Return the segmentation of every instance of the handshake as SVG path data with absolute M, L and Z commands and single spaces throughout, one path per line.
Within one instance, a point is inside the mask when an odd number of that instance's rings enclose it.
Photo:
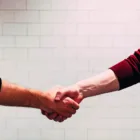
M 106 71 L 93 77 L 80 81 L 73 85 L 68 87 L 57 87 L 52 89 L 48 91 L 43 94 L 36 94 L 41 96 L 38 97 L 39 100 L 36 100 L 35 105 L 38 105 L 37 108 L 41 109 L 42 114 L 46 116 L 48 119 L 53 120 L 58 122 L 62 122 L 68 118 L 70 118 L 73 114 L 77 113 L 76 112 L 79 108 L 79 103 L 85 98 L 94 96 L 119 90 L 120 86 L 119 87 L 119 82 L 116 76 L 112 70 L 108 70 Z
M 37 90 L 24 88 L 15 84 L 12 84 L 8 82 L 0 80 L 1 84 L 0 101 L 0 105 L 12 106 L 16 106 L 29 107 L 41 109 L 42 114 L 46 116 L 48 119 L 53 120 L 58 122 L 62 122 L 76 113 L 76 112 L 79 108 L 79 103 L 85 98 L 111 92 L 116 91 L 120 89 L 118 78 L 116 76 L 113 71 L 109 70 L 106 71 L 98 75 L 85 80 L 83 80 L 71 86 L 67 87 L 57 87 L 53 88 L 46 92 L 42 92 Z
M 68 118 L 72 117 L 72 115 L 74 115 L 79 108 L 79 103 L 84 99 L 84 95 L 83 94 L 80 90 L 80 87 L 77 85 L 72 85 L 74 86 L 64 87 L 56 87 L 50 90 L 43 94 L 40 99 L 41 103 L 40 107 L 42 114 L 46 116 L 48 119 L 53 120 L 57 122 L 62 122 Z M 46 101 L 47 99 L 47 103 Z

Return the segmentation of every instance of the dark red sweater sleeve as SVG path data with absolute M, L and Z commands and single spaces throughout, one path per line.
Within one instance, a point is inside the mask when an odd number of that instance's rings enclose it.
M 131 55 L 126 59 L 111 67 L 110 68 L 113 72 L 114 70 L 114 72 L 118 79 L 120 86 L 120 90 L 128 87 L 138 83 L 139 81 L 140 83 L 140 49 L 136 51 L 135 51 L 133 55 Z
M 0 77 L 0 90 L 1 92 L 2 84 L 2 79 Z

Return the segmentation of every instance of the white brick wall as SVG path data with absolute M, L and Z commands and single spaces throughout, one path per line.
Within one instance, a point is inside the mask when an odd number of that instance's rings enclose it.
M 2 78 L 25 86 L 39 89 L 46 90 L 56 85 L 67 85 L 72 84 L 79 80 L 92 76 L 107 69 L 109 67 L 125 58 L 139 48 L 140 42 L 140 0 L 10 0 L 0 0 L 0 74 Z M 140 128 L 140 85 L 135 86 L 116 93 L 108 94 L 87 99 L 81 103 L 81 109 L 72 118 L 61 124 L 50 121 L 41 115 L 40 111 L 33 109 L 0 107 L 0 140 L 47 140 L 105 140 L 139 140 L 140 136 L 139 132 Z

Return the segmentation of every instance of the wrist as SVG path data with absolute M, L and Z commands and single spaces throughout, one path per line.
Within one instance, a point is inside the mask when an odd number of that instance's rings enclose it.
M 52 112 L 52 109 L 53 111 L 56 107 L 54 103 L 54 101 L 51 94 L 48 92 L 44 92 L 33 90 L 31 90 L 32 97 L 31 102 L 31 107 L 41 109 L 46 111 L 47 112 Z
M 82 98 L 82 99 L 86 98 L 85 88 L 82 86 L 80 82 L 79 82 L 74 85 L 76 89 L 78 92 L 79 93 L 81 94 Z
M 29 106 L 33 108 L 37 108 L 40 109 L 41 107 L 41 101 L 42 95 L 43 93 L 39 91 L 30 89 L 28 91 L 30 95 L 29 104 Z
M 97 87 L 95 85 L 87 84 L 89 83 L 85 81 L 81 81 L 77 83 L 76 84 L 78 88 L 80 93 L 82 94 L 83 98 L 83 99 L 88 97 L 96 95 L 95 94 L 95 92 Z

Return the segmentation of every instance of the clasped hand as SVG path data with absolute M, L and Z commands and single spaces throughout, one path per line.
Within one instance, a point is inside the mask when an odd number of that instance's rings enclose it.
M 48 119 L 53 120 L 57 122 L 62 122 L 68 118 L 69 118 L 76 113 L 76 112 L 79 108 L 79 103 L 83 100 L 83 96 L 79 89 L 76 85 L 73 85 L 73 86 L 62 88 L 64 87 L 56 87 L 47 92 L 48 94 L 49 92 L 49 98 L 51 102 L 48 106 L 50 107 L 46 108 L 41 107 L 41 111 L 43 115 L 45 115 Z M 44 99 L 43 103 L 45 104 L 46 101 Z

